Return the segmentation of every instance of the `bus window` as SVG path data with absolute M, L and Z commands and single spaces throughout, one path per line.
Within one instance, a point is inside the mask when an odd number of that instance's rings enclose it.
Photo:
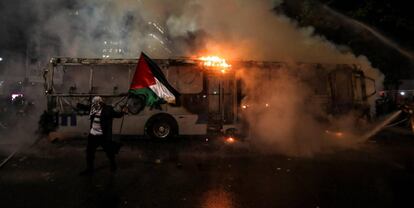
M 94 93 L 103 94 L 117 94 L 121 93 L 128 92 L 130 82 L 128 77 L 129 75 L 128 66 L 124 65 L 110 65 L 106 66 L 94 66 L 93 71 L 93 85 Z
M 176 89 L 182 94 L 198 94 L 202 92 L 203 90 L 203 75 L 202 71 L 198 68 L 194 66 L 170 66 L 166 71 L 166 75 L 168 80 L 172 86 Z
M 237 92 L 236 90 L 237 95 L 235 96 L 237 96 L 236 101 L 237 99 L 237 106 L 240 106 L 244 97 L 246 96 L 244 92 L 245 92 L 245 91 L 244 87 L 245 88 L 244 84 L 241 79 L 237 79 L 236 84 L 236 88 Z
M 67 66 L 63 68 L 62 69 L 63 73 L 61 73 L 63 82 L 62 82 L 60 86 L 59 84 L 55 83 L 57 85 L 54 86 L 57 93 L 64 93 L 62 94 L 71 93 L 89 93 L 90 89 L 90 68 L 85 66 Z
M 354 100 L 358 102 L 362 102 L 364 98 L 363 92 L 363 88 L 362 85 L 363 81 L 366 81 L 360 75 L 356 74 L 355 74 L 353 78 L 354 84 Z
M 234 105 L 235 81 L 236 80 L 230 79 L 226 79 L 223 83 L 223 91 L 224 95 L 222 96 L 223 98 L 223 104 L 224 116 L 223 121 L 225 124 L 234 122 L 235 117 L 234 116 L 237 109 Z
M 208 112 L 208 99 L 206 95 L 200 94 L 182 94 L 181 97 L 182 102 L 181 102 L 183 107 L 189 111 L 190 113 L 202 115 L 206 115 Z
M 315 71 L 315 76 L 312 82 L 315 95 L 328 95 L 329 84 L 328 83 L 328 75 L 327 73 L 321 66 L 317 65 Z

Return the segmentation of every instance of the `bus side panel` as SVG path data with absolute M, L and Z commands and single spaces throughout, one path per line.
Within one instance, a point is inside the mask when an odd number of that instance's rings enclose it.
M 114 119 L 113 132 L 114 134 L 131 135 L 145 135 L 145 126 L 150 118 L 155 115 L 161 113 L 166 113 L 172 116 L 177 122 L 179 135 L 205 135 L 207 132 L 207 123 L 200 122 L 199 115 L 190 113 L 183 108 L 179 107 L 173 107 L 165 105 L 161 105 L 163 110 L 150 110 L 147 108 L 143 111 L 137 115 L 126 115 L 123 122 L 122 126 L 122 130 L 120 131 L 122 119 Z
M 114 119 L 113 124 L 113 134 L 132 135 L 144 135 L 145 124 L 150 117 L 149 115 L 127 115 L 123 117 L 125 118 L 116 119 Z M 121 122 L 122 124 L 122 129 L 121 128 Z M 123 123 L 122 123 L 122 119 L 123 119 Z
M 90 129 L 90 123 L 89 116 L 82 116 L 74 114 L 72 115 L 59 115 L 58 120 L 58 127 L 55 132 L 60 134 L 62 138 L 68 138 L 84 136 L 88 135 Z
M 176 120 L 178 124 L 179 130 L 179 134 L 182 135 L 203 135 L 207 134 L 207 124 L 197 123 L 198 119 L 198 115 L 194 114 L 186 114 L 184 115 L 175 115 L 173 116 Z

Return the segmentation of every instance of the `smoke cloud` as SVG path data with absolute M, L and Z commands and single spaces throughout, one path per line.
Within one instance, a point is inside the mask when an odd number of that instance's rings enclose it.
M 281 65 L 280 67 L 260 73 L 258 69 L 250 68 L 243 71 L 240 75 L 245 82 L 245 88 L 246 96 L 243 101 L 243 105 L 246 106 L 242 113 L 244 118 L 248 121 L 249 129 L 249 139 L 253 141 L 253 146 L 267 153 L 277 153 L 295 156 L 312 156 L 318 153 L 327 153 L 339 150 L 356 147 L 359 142 L 363 141 L 361 137 L 356 136 L 357 128 L 355 127 L 358 115 L 353 112 L 339 117 L 330 116 L 320 103 L 321 99 L 315 96 L 314 87 L 314 83 L 305 82 L 303 78 L 312 76 L 316 74 L 306 70 L 316 70 L 303 68 L 297 70 L 295 65 Z
M 277 14 L 274 9 L 282 1 L 256 0 L 228 0 L 224 2 L 220 0 L 201 1 L 197 0 L 71 0 L 25 0 L 24 4 L 14 5 L 16 11 L 26 11 L 34 23 L 30 24 L 19 22 L 15 24 L 25 28 L 29 42 L 30 55 L 44 61 L 53 56 L 121 58 L 136 58 L 142 50 L 154 58 L 169 58 L 212 54 L 235 60 L 249 60 L 282 61 L 293 65 L 297 62 L 359 64 L 366 75 L 376 79 L 377 89 L 381 87 L 383 76 L 377 69 L 372 68 L 370 63 L 365 56 L 355 56 L 347 46 L 339 46 L 314 33 L 313 27 L 299 28 L 295 21 L 281 14 Z M 257 92 L 261 93 L 265 92 L 272 110 L 257 109 L 255 113 L 247 116 L 250 123 L 255 124 L 254 135 L 259 140 L 277 147 L 283 153 L 302 153 L 308 155 L 323 149 L 327 142 L 313 133 L 323 129 L 308 112 L 317 112 L 321 109 L 303 109 L 308 93 L 305 85 L 282 69 L 277 80 L 271 87 L 276 91 L 256 90 L 249 91 L 249 97 L 258 97 Z M 246 83 L 252 83 L 251 76 L 241 76 Z M 275 129 L 275 123 L 284 124 Z

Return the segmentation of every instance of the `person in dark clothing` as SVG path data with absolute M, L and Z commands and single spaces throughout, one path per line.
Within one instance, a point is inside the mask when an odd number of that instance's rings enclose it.
M 94 162 L 96 149 L 101 145 L 110 162 L 110 166 L 111 172 L 115 172 L 117 168 L 115 158 L 115 154 L 119 151 L 117 144 L 113 142 L 112 137 L 112 124 L 114 118 L 121 118 L 127 111 L 126 107 L 120 112 L 115 111 L 112 106 L 106 105 L 101 97 L 97 96 L 92 99 L 92 104 L 90 112 L 90 131 L 88 137 L 88 141 L 86 151 L 86 158 L 87 166 L 86 170 L 82 171 L 81 175 L 93 174 L 94 170 Z

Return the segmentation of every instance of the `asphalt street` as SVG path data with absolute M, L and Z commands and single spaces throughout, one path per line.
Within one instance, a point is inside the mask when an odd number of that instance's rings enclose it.
M 274 153 L 262 153 L 250 147 L 248 142 L 230 145 L 217 141 L 201 139 L 182 139 L 178 141 L 160 142 L 145 140 L 126 140 L 117 159 L 119 168 L 116 174 L 111 174 L 108 162 L 103 151 L 97 151 L 96 171 L 93 176 L 79 176 L 78 173 L 85 167 L 84 154 L 86 141 L 82 139 L 50 143 L 46 140 L 40 140 L 36 145 L 28 147 L 18 153 L 0 169 L 0 207 L 191 207 L 214 208 L 259 207 L 380 207 L 411 207 L 413 203 L 412 195 L 414 184 L 414 138 L 410 135 L 393 132 L 385 132 L 362 144 L 358 148 L 318 154 L 308 157 L 299 157 L 287 156 Z M 8 156 L 3 153 L 2 159 Z

